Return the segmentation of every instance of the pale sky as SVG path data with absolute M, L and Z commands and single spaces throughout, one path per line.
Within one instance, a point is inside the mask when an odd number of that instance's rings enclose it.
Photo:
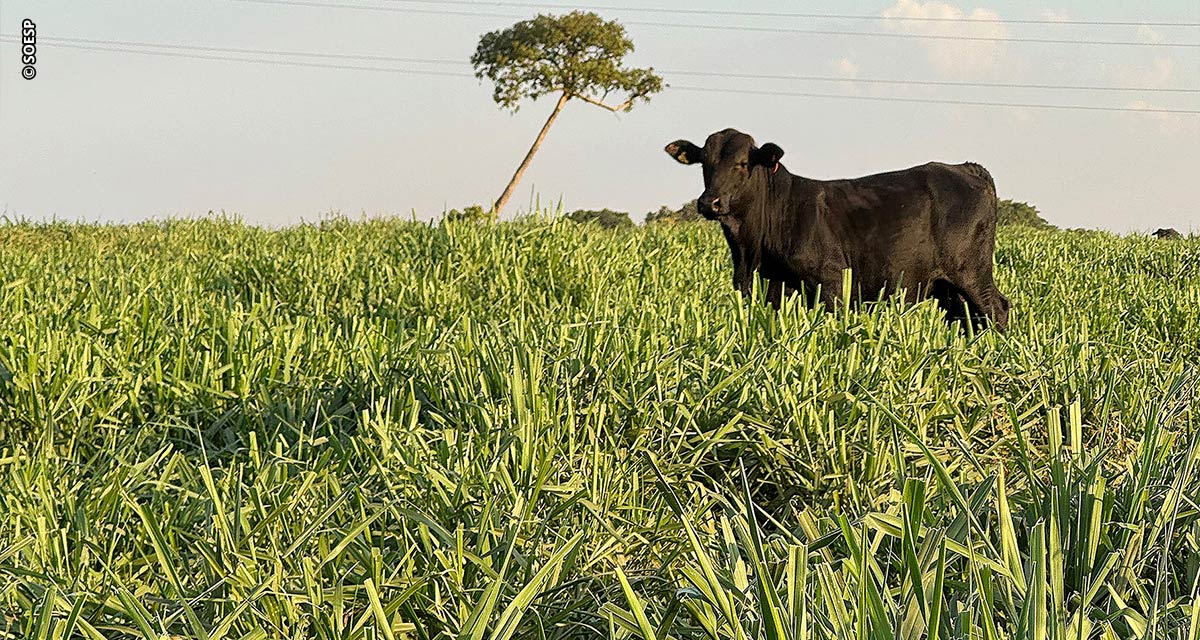
M 11 218 L 128 222 L 225 210 L 255 224 L 274 226 L 316 220 L 333 210 L 348 215 L 435 217 L 445 209 L 495 200 L 554 104 L 550 98 L 525 104 L 515 117 L 492 103 L 490 85 L 477 79 L 166 57 L 52 47 L 52 37 L 208 47 L 462 60 L 461 66 L 313 57 L 286 57 L 308 63 L 471 72 L 467 62 L 481 34 L 533 15 L 536 9 L 498 6 L 441 6 L 444 10 L 518 17 L 416 13 L 439 6 L 402 0 L 298 0 L 284 5 L 227 0 L 0 0 L 0 33 L 17 36 L 26 17 L 38 24 L 37 78 L 23 80 L 18 44 L 0 43 L 0 212 Z M 1031 202 L 1058 226 L 1150 231 L 1162 225 L 1199 231 L 1200 115 L 1051 110 L 697 92 L 671 88 L 625 115 L 572 101 L 555 125 L 505 213 L 527 210 L 531 192 L 571 208 L 628 210 L 638 222 L 646 212 L 697 197 L 702 187 L 700 171 L 671 161 L 661 147 L 679 137 L 701 143 L 711 132 L 730 126 L 783 147 L 790 171 L 812 178 L 843 178 L 902 168 L 932 160 L 980 162 L 994 175 L 1000 196 Z M 1120 92 L 876 85 L 672 75 L 671 70 L 1006 83 L 1200 89 L 1200 46 L 1116 46 L 918 39 L 694 29 L 628 24 L 636 49 L 628 63 L 657 68 L 668 83 L 681 86 L 996 102 L 1150 107 L 1200 111 L 1200 93 Z M 912 16 L 1200 23 L 1200 0 L 1059 0 L 1050 4 L 1021 0 L 745 1 L 700 0 L 684 3 L 659 0 L 653 7 Z M 1136 27 L 825 20 L 637 13 L 616 9 L 599 13 L 626 22 L 717 24 L 987 37 L 1200 43 L 1200 27 Z M 265 56 L 171 49 L 175 53 L 256 58 Z M 579 6 L 640 6 L 631 2 L 596 0 Z M 389 12 L 303 4 L 387 7 Z

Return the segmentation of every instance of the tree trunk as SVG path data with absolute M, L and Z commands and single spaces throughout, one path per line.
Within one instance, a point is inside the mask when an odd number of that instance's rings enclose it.
M 569 99 L 569 93 L 563 92 L 557 103 L 525 157 L 505 189 L 494 205 L 493 215 L 497 217 L 511 196 L 517 185 L 546 136 L 549 129 Z

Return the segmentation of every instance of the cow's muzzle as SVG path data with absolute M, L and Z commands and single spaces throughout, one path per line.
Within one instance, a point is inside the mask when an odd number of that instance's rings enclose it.
M 724 204 L 719 197 L 711 197 L 703 194 L 697 201 L 697 208 L 699 213 L 708 220 L 717 220 L 722 213 Z

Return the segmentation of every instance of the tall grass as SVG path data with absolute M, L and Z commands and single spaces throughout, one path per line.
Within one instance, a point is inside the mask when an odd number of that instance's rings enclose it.
M 997 253 L 999 285 L 1015 303 L 1010 333 L 967 335 L 944 323 L 932 303 L 909 307 L 886 300 L 865 309 L 811 310 L 790 303 L 777 314 L 730 291 L 723 240 L 708 226 L 663 226 L 608 232 L 567 223 L 534 219 L 493 225 L 339 221 L 270 232 L 221 220 L 122 226 L 8 224 L 0 232 L 0 638 L 1062 638 L 1195 637 L 1200 629 L 1196 366 L 1200 361 L 1200 242 L 1030 230 L 1002 232 Z

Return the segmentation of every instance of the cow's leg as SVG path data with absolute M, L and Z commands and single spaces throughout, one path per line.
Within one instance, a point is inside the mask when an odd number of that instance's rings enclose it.
M 745 296 L 750 294 L 753 277 L 753 273 L 746 255 L 737 239 L 735 231 L 722 224 L 722 229 L 730 250 L 733 267 L 733 276 L 732 283 L 735 290 Z
M 1011 308 L 1011 302 L 994 285 L 992 286 L 993 308 L 991 318 L 994 328 L 1001 332 L 1006 332 L 1008 326 L 1009 312 Z
M 976 303 L 970 300 L 959 286 L 945 279 L 938 279 L 931 284 L 929 294 L 938 304 L 946 314 L 946 321 L 951 324 L 960 323 L 969 319 L 969 312 L 968 307 L 974 308 Z
M 990 319 L 992 306 L 990 292 L 986 290 L 980 291 L 976 290 L 970 291 L 960 288 L 959 296 L 964 306 L 963 318 L 978 332 L 987 327 Z
M 1011 305 L 1007 298 L 990 282 L 984 283 L 972 282 L 966 285 L 947 283 L 950 290 L 950 297 L 954 299 L 947 314 L 952 320 L 968 320 L 978 331 L 989 325 L 1002 333 L 1006 331 L 1008 322 L 1008 310 Z
M 845 271 L 850 268 L 848 264 L 825 264 L 820 271 L 820 278 L 821 288 L 820 299 L 828 311 L 834 311 L 847 302 L 842 300 L 843 296 L 850 296 L 849 306 L 856 307 L 862 302 L 859 298 L 861 294 L 861 283 L 852 279 L 850 291 L 842 291 L 845 284 Z
M 774 279 L 770 279 L 767 292 L 767 300 L 774 310 L 778 310 L 781 306 L 782 300 L 784 293 L 784 284 L 782 280 Z
M 1008 325 L 1008 317 L 1011 304 L 1007 297 L 1003 295 L 989 278 L 986 282 L 966 290 L 967 294 L 973 302 L 971 310 L 973 323 L 978 327 L 986 325 L 1000 332 L 1006 332 Z
M 833 312 L 838 308 L 838 303 L 842 282 L 840 278 L 836 281 L 827 279 L 821 282 L 818 301 L 825 306 L 826 311 Z
M 753 272 L 747 268 L 744 264 L 739 263 L 735 263 L 733 279 L 733 287 L 744 296 L 749 296 L 752 290 L 753 276 Z

